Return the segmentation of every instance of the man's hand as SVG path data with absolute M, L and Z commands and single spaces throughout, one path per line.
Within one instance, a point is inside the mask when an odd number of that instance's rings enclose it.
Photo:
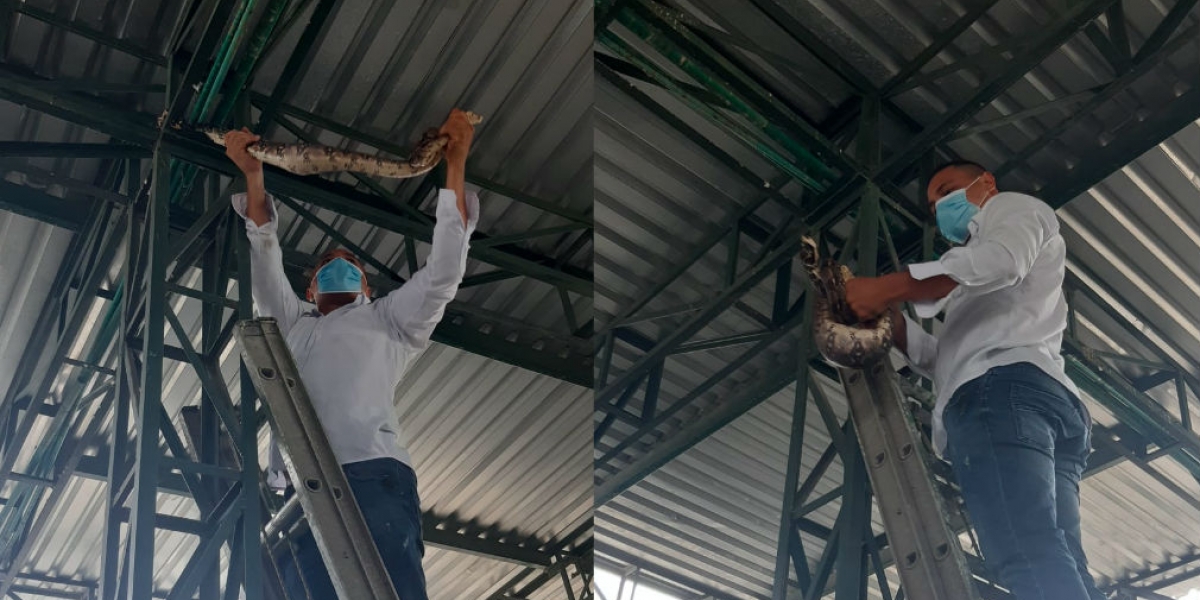
M 440 129 L 440 133 L 450 137 L 444 155 L 447 163 L 445 188 L 455 192 L 457 199 L 457 205 L 465 227 L 469 221 L 467 212 L 465 196 L 465 166 L 466 160 L 474 134 L 474 127 L 469 121 L 465 112 L 454 108 Z
M 260 137 L 254 134 L 248 129 L 244 127 L 239 131 L 230 131 L 225 134 L 224 138 L 226 149 L 226 154 L 242 172 L 248 178 L 262 174 L 263 167 L 262 162 L 249 154 L 247 150 L 248 146 L 259 141 Z
M 267 205 L 262 162 L 249 154 L 247 150 L 248 146 L 260 140 L 259 136 L 254 134 L 248 129 L 244 127 L 239 131 L 228 131 L 224 137 L 226 149 L 226 154 L 243 173 L 246 180 L 247 201 L 246 216 L 257 225 L 262 226 L 270 220 L 270 210 Z
M 846 300 L 848 305 L 861 322 L 865 322 L 873 320 L 888 310 L 897 300 L 895 296 L 896 287 L 888 276 L 874 278 L 856 277 L 846 282 Z
M 448 168 L 461 167 L 465 168 L 465 163 L 474 136 L 474 126 L 469 122 L 465 112 L 456 108 L 452 110 L 447 119 L 440 129 L 440 133 L 450 138 L 444 154 Z

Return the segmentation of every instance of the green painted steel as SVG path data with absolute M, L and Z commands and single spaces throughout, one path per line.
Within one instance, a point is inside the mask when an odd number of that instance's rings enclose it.
M 1170 104 L 1157 110 L 1143 122 L 1121 131 L 1121 141 L 1097 149 L 1087 157 L 1087 161 L 1067 177 L 1056 178 L 1040 192 L 1052 207 L 1058 208 L 1082 194 L 1143 154 L 1153 149 L 1200 118 L 1200 87 L 1193 87 L 1190 91 L 1172 100 Z
M 167 251 L 169 247 L 170 156 L 165 149 L 159 147 L 154 156 L 153 189 L 150 197 L 147 236 L 148 269 L 145 287 L 148 300 L 146 313 L 139 400 L 136 423 L 137 436 L 133 477 L 133 504 L 131 510 L 129 542 L 130 580 L 129 593 L 131 598 L 149 598 L 154 591 L 155 520 L 159 454 L 158 433 L 160 429 L 163 385 L 163 358 L 167 269 Z
M 627 60 L 636 64 L 691 108 L 724 128 L 740 141 L 763 156 L 773 164 L 814 191 L 821 191 L 826 188 L 826 184 L 810 175 L 801 167 L 794 164 L 790 159 L 779 152 L 770 144 L 757 138 L 751 130 L 734 119 L 694 98 L 677 85 L 651 62 L 643 58 L 634 48 L 619 37 L 606 31 L 598 32 L 598 41 Z M 800 161 L 810 168 L 819 163 L 805 151 L 799 157 Z M 774 127 L 764 120 L 752 124 L 774 131 Z M 801 148 L 793 143 L 788 143 L 789 150 L 795 151 Z M 647 28 L 644 33 L 651 40 L 656 39 Z
M 772 600 L 787 600 L 789 593 L 789 562 L 794 566 L 800 589 L 806 589 L 812 582 L 808 563 L 790 508 L 796 504 L 801 466 L 806 421 L 810 372 L 807 359 L 810 345 L 806 337 L 801 339 L 796 370 L 795 396 L 793 407 L 788 459 L 784 479 L 784 493 L 776 552 L 776 559 L 772 589 Z M 810 323 L 814 296 L 806 293 L 802 310 L 806 313 L 805 324 Z
M 1042 134 L 1038 139 L 1024 147 L 1020 152 L 1009 158 L 999 167 L 993 170 L 997 177 L 1002 177 L 1011 172 L 1022 163 L 1058 138 L 1066 131 L 1090 115 L 1103 104 L 1127 89 L 1132 84 L 1177 51 L 1192 44 L 1196 35 L 1200 35 L 1200 23 L 1189 27 L 1170 42 L 1145 55 L 1141 55 L 1135 60 L 1132 68 L 1116 79 L 1105 85 L 1103 91 L 1096 94 L 1087 102 L 1073 111 L 1071 116 L 1057 123 Z M 1059 201 L 1065 203 L 1068 199 Z

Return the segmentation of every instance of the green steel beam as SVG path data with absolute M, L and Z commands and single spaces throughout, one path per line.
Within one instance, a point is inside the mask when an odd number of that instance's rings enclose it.
M 427 510 L 423 512 L 423 538 L 427 544 L 470 554 L 478 555 L 514 564 L 543 568 L 551 563 L 551 555 L 532 543 L 510 541 L 506 536 L 500 542 L 484 534 L 472 534 L 467 527 L 448 525 L 447 518 Z M 72 476 L 95 480 L 105 480 L 108 471 L 107 456 L 82 456 L 76 468 L 71 471 Z M 158 486 L 159 492 L 189 498 L 191 494 L 180 475 L 161 468 Z M 194 529 L 195 521 L 170 521 L 166 526 L 160 514 L 158 526 L 182 531 Z M 471 531 L 494 532 L 500 528 L 476 523 L 469 527 Z M 127 521 L 129 510 L 125 508 L 117 514 Z
M 821 38 L 805 27 L 780 4 L 773 0 L 751 0 L 755 7 L 807 49 L 815 57 L 829 68 L 831 72 L 840 77 L 853 87 L 858 94 L 877 94 L 877 88 L 863 75 L 839 52 L 825 43 Z
M 1133 60 L 1139 62 L 1148 55 L 1152 54 L 1165 45 L 1172 35 L 1176 33 L 1191 11 L 1197 4 L 1197 0 L 1177 0 L 1156 28 L 1138 51 Z M 1184 32 L 1184 36 L 1190 35 Z
M 637 360 L 634 365 L 618 376 L 608 386 L 597 391 L 595 401 L 598 405 L 608 403 L 625 388 L 652 366 L 663 359 L 677 347 L 708 326 L 709 322 L 735 303 L 739 298 L 790 259 L 799 248 L 804 227 L 796 227 L 789 237 L 754 269 L 740 276 L 733 286 L 728 287 L 715 297 L 702 311 L 690 318 L 683 324 L 662 338 L 655 347 Z
M 28 541 L 38 539 L 52 522 L 56 507 L 66 494 L 70 478 L 64 474 L 60 474 L 47 495 L 43 495 L 39 492 L 40 502 L 34 501 L 34 512 L 30 517 L 29 528 L 21 533 L 27 539 L 9 557 L 6 572 L 0 575 L 0 599 L 10 591 L 13 582 L 29 561 L 34 545 Z M 68 452 L 63 465 L 63 473 L 68 473 L 75 468 L 87 446 L 84 440 L 92 439 L 99 435 L 101 425 L 105 420 L 114 400 L 114 386 L 110 385 L 103 389 L 107 390 L 95 415 L 84 428 L 82 421 L 82 414 L 76 424 L 74 434 L 80 436 L 78 441 Z M 16 498 L 22 485 L 13 486 L 13 492 L 10 498 Z M 5 506 L 3 512 L 14 510 L 14 506 Z M 80 411 L 86 412 L 86 407 Z
M 1071 116 L 1060 121 L 993 171 L 997 177 L 1003 177 L 1038 152 L 1057 139 L 1070 128 L 1094 113 L 1096 109 L 1130 87 L 1136 81 L 1175 53 L 1193 42 L 1195 36 L 1200 33 L 1200 23 L 1189 26 L 1182 34 L 1152 52 L 1137 55 L 1132 68 L 1114 80 L 1104 85 L 1104 89 L 1092 97 L 1088 102 L 1074 110 Z M 1065 203 L 1068 199 L 1060 201 Z
M 100 158 L 147 158 L 151 156 L 151 152 L 144 147 L 120 144 L 104 143 L 69 143 L 47 142 L 22 142 L 0 141 L 0 157 L 41 157 Z
M 991 79 L 969 99 L 942 117 L 940 121 L 920 134 L 901 152 L 896 153 L 883 164 L 879 174 L 885 179 L 893 180 L 906 169 L 999 96 L 1031 69 L 1044 60 L 1059 47 L 1110 6 L 1116 0 L 1087 0 L 1073 5 L 1053 22 L 1036 29 L 1041 32 L 1032 39 L 1029 49 L 1021 53 L 1010 62 L 1007 69 Z
M 519 342 L 511 342 L 499 335 L 489 335 L 467 325 L 454 323 L 453 318 L 446 318 L 440 322 L 433 335 L 434 341 L 586 387 L 593 385 L 590 361 L 584 360 L 579 345 L 580 341 L 566 338 L 549 340 L 544 335 L 531 331 L 527 333 L 518 332 Z M 81 218 L 86 215 L 87 202 L 59 199 L 34 189 L 0 181 L 0 207 L 35 219 L 54 223 L 75 231 L 82 230 Z M 297 293 L 302 295 L 306 287 L 302 282 L 306 271 L 313 264 L 291 260 L 287 266 L 288 275 L 296 284 Z M 217 301 L 217 297 L 210 297 L 202 292 L 168 284 L 168 291 L 207 301 Z M 539 340 L 550 341 L 549 346 L 566 346 L 574 349 L 565 357 L 548 348 L 544 350 L 533 350 L 529 345 Z M 371 283 L 381 294 L 396 288 L 403 280 L 375 279 Z M 177 215 L 173 236 L 178 239 L 178 233 L 185 223 L 196 219 Z M 506 278 L 513 275 L 506 271 L 492 276 L 490 280 L 502 275 Z M 452 315 L 457 311 L 453 302 L 448 313 Z M 221 304 L 228 304 L 228 300 L 222 299 Z
M 1063 351 L 1068 374 L 1081 388 L 1115 414 L 1121 422 L 1129 426 L 1141 436 L 1161 447 L 1169 447 L 1177 443 L 1180 447 L 1170 452 L 1184 468 L 1200 479 L 1200 436 L 1183 428 L 1182 424 L 1161 405 L 1138 390 L 1117 372 L 1091 360 L 1072 340 L 1063 340 Z
M 257 0 L 241 0 L 241 10 L 233 20 L 232 31 L 227 35 L 223 35 L 238 0 L 215 0 L 215 6 L 205 22 L 195 53 L 186 58 L 178 57 L 168 63 L 169 80 L 173 85 L 168 91 L 165 123 L 173 123 L 183 118 L 194 119 L 207 117 L 207 106 L 215 92 L 219 90 L 232 61 L 231 47 L 236 44 L 248 23 L 247 15 Z M 179 71 L 181 75 L 176 85 L 173 78 L 179 62 L 186 62 L 186 67 Z M 192 107 L 192 100 L 199 95 L 199 102 Z M 217 56 L 210 58 L 214 50 L 218 52 Z M 190 106 L 193 111 L 187 112 Z
M 60 17 L 51 12 L 36 7 L 27 2 L 9 2 L 10 7 L 17 12 L 43 22 L 54 27 L 65 30 L 102 45 L 109 47 L 156 66 L 164 67 L 168 64 L 165 57 L 155 54 L 150 50 L 127 41 L 107 34 L 76 21 Z
M 925 48 L 884 85 L 880 92 L 880 96 L 887 97 L 893 94 L 895 90 L 904 84 L 914 75 L 921 72 L 926 65 L 976 22 L 996 4 L 999 0 L 984 0 L 970 8 L 945 30 L 938 33 L 933 43 Z
M 32 188 L 0 180 L 0 209 L 44 222 L 73 231 L 82 231 L 86 225 L 88 216 L 92 203 L 78 198 L 58 198 Z
M 660 441 L 649 451 L 636 458 L 629 464 L 598 483 L 595 493 L 595 505 L 602 506 L 640 481 L 646 476 L 796 380 L 797 369 L 793 366 L 774 369 L 758 379 L 755 385 L 738 388 L 719 404 L 694 421 L 686 424 L 683 429 Z M 598 470 L 602 468 L 613 469 L 606 462 L 617 455 L 633 441 L 641 437 L 635 433 L 627 438 L 615 448 L 610 450 L 596 463 Z M 686 396 L 645 425 L 646 432 L 663 422 L 691 400 Z M 801 318 L 793 319 L 803 332 L 811 326 L 811 312 L 806 308 L 795 312 Z M 823 363 L 818 366 L 824 371 L 828 370 Z M 721 378 L 710 378 L 710 382 L 720 381 Z
M 1019 122 L 1040 114 L 1054 110 L 1067 110 L 1073 105 L 1086 101 L 1103 91 L 1103 85 L 1080 92 L 1066 95 L 1029 108 L 1023 109 L 996 119 L 961 128 L 949 138 L 955 140 L 978 135 L 998 128 Z
M 783 507 L 777 539 L 776 559 L 772 589 L 772 600 L 786 600 L 789 586 L 789 562 L 793 564 L 801 590 L 811 584 L 811 575 L 800 537 L 796 531 L 792 514 L 788 509 L 796 503 L 800 485 L 799 478 L 803 453 L 803 443 L 805 435 L 810 371 L 806 360 L 808 343 L 802 340 L 797 368 L 788 459 L 785 474 Z M 812 312 L 813 294 L 805 294 L 804 311 L 806 315 Z M 811 317 L 806 317 L 804 325 L 809 325 Z
M 984 74 L 1001 69 L 1010 58 L 1011 54 L 1025 50 L 1030 47 L 1029 41 L 1023 38 L 1012 38 L 991 46 L 987 46 L 967 56 L 954 61 L 934 70 L 914 75 L 893 90 L 893 94 L 902 94 L 911 90 L 924 88 L 932 85 L 942 79 L 965 70 L 980 74 Z
M 340 0 L 319 0 L 295 47 L 290 54 L 288 60 L 279 76 L 268 100 L 261 110 L 258 123 L 254 130 L 260 134 L 265 131 L 265 127 L 274 122 L 278 111 L 285 98 L 290 96 L 296 79 L 301 72 L 307 71 L 316 48 L 320 45 L 328 26 L 333 21 L 329 17 L 335 6 L 340 5 Z
M 61 79 L 46 80 L 37 84 L 43 89 L 50 91 L 65 91 L 84 92 L 98 94 L 104 93 L 121 94 L 160 94 L 166 92 L 166 86 L 162 84 L 150 84 L 111 82 L 90 79 Z
M 1082 194 L 1143 154 L 1153 149 L 1200 118 L 1200 85 L 1196 85 L 1188 92 L 1176 98 L 1167 106 L 1156 110 L 1145 120 L 1119 132 L 1118 141 L 1101 147 L 1088 155 L 1085 163 L 1072 172 L 1071 176 L 1053 179 L 1040 193 L 1055 210 Z
M 143 357 L 144 363 L 141 372 L 139 407 L 137 412 L 133 499 L 129 538 L 130 554 L 130 594 L 134 597 L 149 597 L 154 590 L 155 520 L 159 450 L 158 442 L 162 409 L 164 320 L 167 251 L 169 247 L 169 212 L 170 158 L 165 149 L 159 148 L 154 157 L 153 190 L 151 195 L 146 235 L 149 240 L 149 267 L 147 275 L 146 293 L 149 299 L 144 336 Z M 131 278 L 124 287 L 132 291 L 136 282 Z

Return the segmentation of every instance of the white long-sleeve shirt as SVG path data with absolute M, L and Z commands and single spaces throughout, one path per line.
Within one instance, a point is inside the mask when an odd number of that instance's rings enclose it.
M 277 231 L 278 221 L 273 198 L 267 196 L 271 220 L 260 226 L 246 217 L 246 194 L 235 194 L 232 199 L 234 210 L 246 220 L 252 270 L 252 292 L 258 315 L 275 318 L 297 363 L 299 372 L 334 453 L 341 464 L 390 457 L 412 466 L 412 460 L 394 410 L 394 390 L 411 360 L 428 345 L 431 336 L 464 276 L 470 235 L 475 229 L 479 212 L 477 195 L 467 192 L 468 225 L 464 226 L 454 191 L 442 189 L 439 193 L 431 251 L 426 264 L 399 288 L 374 302 L 360 295 L 357 301 L 322 316 L 311 303 L 299 300 L 285 274 Z
M 910 275 L 919 280 L 945 274 L 960 284 L 940 301 L 913 303 L 919 317 L 930 318 L 945 310 L 945 324 L 936 338 L 907 317 L 907 355 L 912 368 L 934 380 L 937 398 L 932 420 L 933 444 L 940 455 L 947 444 L 942 415 L 948 402 L 958 388 L 995 367 L 1024 362 L 1035 364 L 1077 396 L 1080 392 L 1066 374 L 1060 350 L 1069 315 L 1062 287 L 1065 271 L 1066 248 L 1055 212 L 1041 200 L 1024 194 L 1003 192 L 990 199 L 969 223 L 970 236 L 965 246 L 950 249 L 937 261 L 909 265 Z

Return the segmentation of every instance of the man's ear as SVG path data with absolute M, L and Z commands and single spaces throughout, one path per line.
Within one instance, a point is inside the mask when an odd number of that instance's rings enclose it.
M 993 173 L 989 172 L 985 172 L 982 177 L 984 183 L 988 186 L 988 190 L 990 191 L 994 190 L 998 192 L 997 182 Z

